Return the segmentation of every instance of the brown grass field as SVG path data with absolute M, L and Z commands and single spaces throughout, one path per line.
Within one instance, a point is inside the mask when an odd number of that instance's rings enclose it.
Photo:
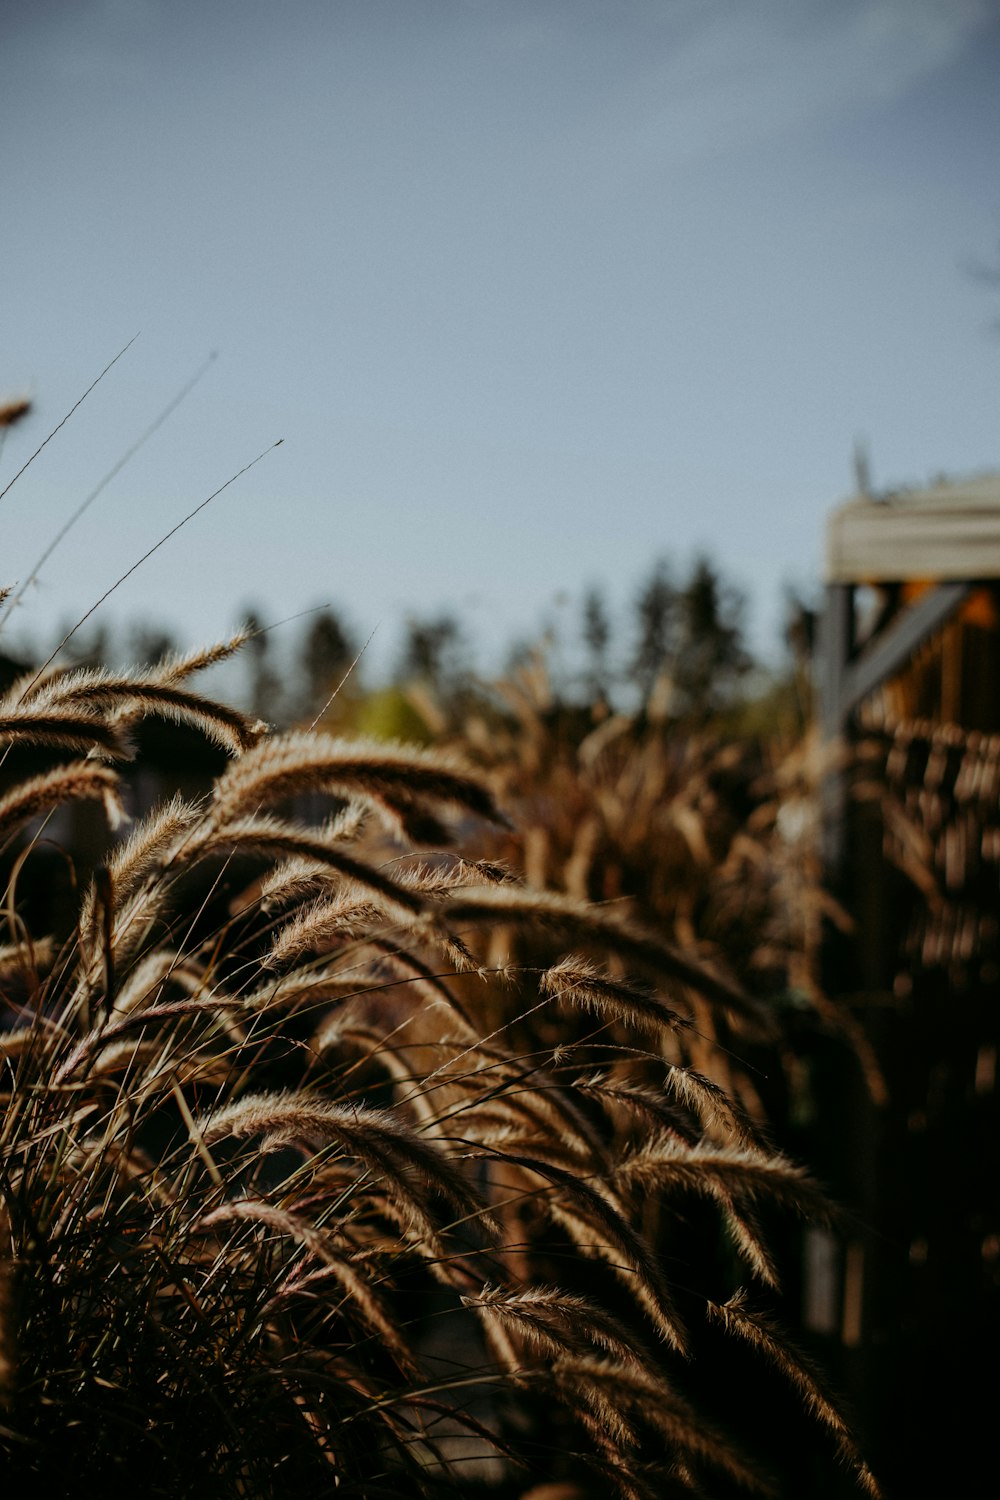
M 600 731 L 574 766 L 524 705 L 505 739 L 467 728 L 438 750 L 309 730 L 274 734 L 250 715 L 196 693 L 190 679 L 243 644 L 240 636 L 218 647 L 123 671 L 47 665 L 16 680 L 0 703 L 0 821 L 5 889 L 0 971 L 0 1451 L 7 1481 L 52 1493 L 244 1496 L 516 1496 L 559 1482 L 562 1495 L 668 1500 L 670 1496 L 800 1495 L 802 1452 L 880 1493 L 835 1399 L 775 1321 L 780 1265 L 772 1244 L 786 1222 L 836 1223 L 835 1211 L 808 1172 L 772 1146 L 748 1057 L 780 1052 L 780 1026 L 758 997 L 776 977 L 822 1009 L 814 951 L 822 899 L 817 882 L 776 859 L 776 804 L 749 823 L 732 820 L 717 785 L 743 772 L 707 739 L 673 749 L 662 734 L 623 724 Z M 217 757 L 212 784 L 133 816 L 151 720 L 204 737 Z M 668 853 L 652 868 L 644 851 L 653 835 Z

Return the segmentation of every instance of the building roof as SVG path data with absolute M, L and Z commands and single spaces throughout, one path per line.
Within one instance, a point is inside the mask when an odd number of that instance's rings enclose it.
M 913 580 L 1000 579 L 1000 472 L 961 481 L 947 481 L 921 490 L 903 490 L 872 496 L 858 495 L 837 507 L 828 519 L 825 563 L 825 582 L 858 584 Z

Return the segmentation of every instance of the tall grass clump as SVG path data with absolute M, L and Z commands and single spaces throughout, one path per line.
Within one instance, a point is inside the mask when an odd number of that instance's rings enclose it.
M 486 776 L 457 755 L 311 731 L 272 735 L 258 719 L 195 692 L 191 678 L 239 648 L 242 638 L 137 670 L 48 666 L 22 676 L 0 699 L 0 863 L 4 884 L 0 966 L 0 1456 L 5 1480 L 52 1494 L 245 1497 L 515 1495 L 554 1479 L 577 1495 L 653 1500 L 685 1495 L 790 1494 L 781 1462 L 789 1411 L 804 1411 L 867 1494 L 878 1490 L 838 1409 L 764 1309 L 778 1278 L 768 1241 L 775 1214 L 830 1219 L 829 1205 L 804 1170 L 770 1148 L 758 1122 L 704 1065 L 727 1043 L 769 1034 L 770 1020 L 730 974 L 665 940 L 658 927 L 569 891 L 538 890 L 471 847 L 479 830 L 508 824 Z M 169 795 L 138 817 L 147 719 L 169 720 L 213 743 L 220 768 L 201 796 Z M 759 1422 L 761 1381 L 778 1391 L 773 1420 Z
M 141 1481 L 151 1495 L 442 1494 L 554 1475 L 624 1497 L 777 1490 L 766 1461 L 689 1392 L 688 1370 L 719 1330 L 785 1371 L 870 1493 L 875 1488 L 841 1420 L 809 1370 L 743 1296 L 742 1279 L 773 1280 L 762 1223 L 772 1210 L 827 1216 L 827 1205 L 804 1171 L 771 1151 L 734 1101 L 682 1059 L 697 1008 L 728 1015 L 737 1031 L 761 1020 L 738 987 L 608 909 L 527 887 L 500 868 L 443 852 L 450 817 L 497 824 L 505 820 L 481 777 L 448 756 L 310 732 L 270 737 L 259 722 L 192 692 L 187 680 L 229 646 L 131 673 L 55 669 L 13 685 L 0 706 L 9 775 L 0 800 L 7 878 L 4 900 L 0 1264 L 0 1436 L 8 1478 L 66 1493 Z M 194 724 L 226 751 L 227 763 L 202 799 L 171 798 L 126 829 L 131 745 L 149 714 Z M 24 898 L 58 809 L 94 801 L 114 833 L 102 863 L 74 870 L 76 897 L 65 931 L 34 932 Z M 653 1210 L 686 1225 L 701 1204 L 727 1233 L 744 1270 L 729 1284 L 688 1282 L 646 1232 Z M 569 949 L 555 964 L 487 968 L 479 954 L 505 929 L 535 927 Z M 519 1050 L 519 1022 L 538 1013 L 552 1018 L 548 1042 Z M 499 983 L 509 996 L 508 1020 L 486 1020 L 485 999 Z M 630 1082 L 629 1060 L 659 1061 L 659 1084 Z M 434 856 L 405 857 L 405 846 L 430 842 Z M 557 1017 L 576 1017 L 563 1045 Z M 396 856 L 374 859 L 389 833 Z

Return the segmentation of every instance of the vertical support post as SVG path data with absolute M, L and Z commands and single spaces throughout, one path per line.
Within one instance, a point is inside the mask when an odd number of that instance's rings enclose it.
M 850 710 L 846 703 L 845 690 L 848 672 L 855 648 L 854 590 L 853 584 L 828 584 L 819 642 L 819 673 L 820 719 L 824 754 L 836 759 L 834 764 L 824 768 L 821 790 L 822 850 L 828 880 L 836 887 L 842 872 L 846 843 L 846 770 L 843 753 L 849 738 Z

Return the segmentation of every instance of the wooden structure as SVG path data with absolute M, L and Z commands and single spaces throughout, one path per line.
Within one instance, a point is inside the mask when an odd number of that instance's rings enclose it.
M 831 514 L 827 538 L 826 597 L 818 666 L 821 723 L 832 761 L 823 789 L 824 852 L 829 885 L 854 921 L 852 936 L 829 943 L 828 988 L 853 999 L 854 1012 L 882 1070 L 884 1099 L 874 1098 L 858 1062 L 841 1055 L 827 1072 L 817 1166 L 856 1216 L 857 1232 L 823 1287 L 805 1286 L 826 1321 L 812 1326 L 841 1347 L 835 1360 L 892 1493 L 928 1493 L 962 1488 L 962 1463 L 982 1460 L 990 1396 L 976 1371 L 977 1357 L 989 1358 L 1000 1330 L 1000 1124 L 996 1075 L 1000 971 L 1000 474 L 881 496 L 858 495 Z
M 1000 579 L 1000 474 L 965 482 L 944 484 L 925 490 L 856 497 L 834 511 L 829 521 L 825 565 L 826 598 L 821 636 L 820 692 L 823 735 L 828 742 L 850 740 L 860 706 L 912 669 L 914 658 L 937 642 L 940 653 L 938 692 L 931 688 L 922 716 L 981 730 L 1000 730 L 1000 692 L 986 662 L 970 677 L 967 658 L 975 653 L 964 627 L 981 628 L 995 636 L 998 616 L 996 584 Z M 843 814 L 842 789 L 833 781 L 827 792 L 825 821 L 828 865 L 838 867 L 842 856 Z M 871 619 L 860 619 L 859 601 L 867 594 Z M 897 717 L 911 717 L 903 703 Z

